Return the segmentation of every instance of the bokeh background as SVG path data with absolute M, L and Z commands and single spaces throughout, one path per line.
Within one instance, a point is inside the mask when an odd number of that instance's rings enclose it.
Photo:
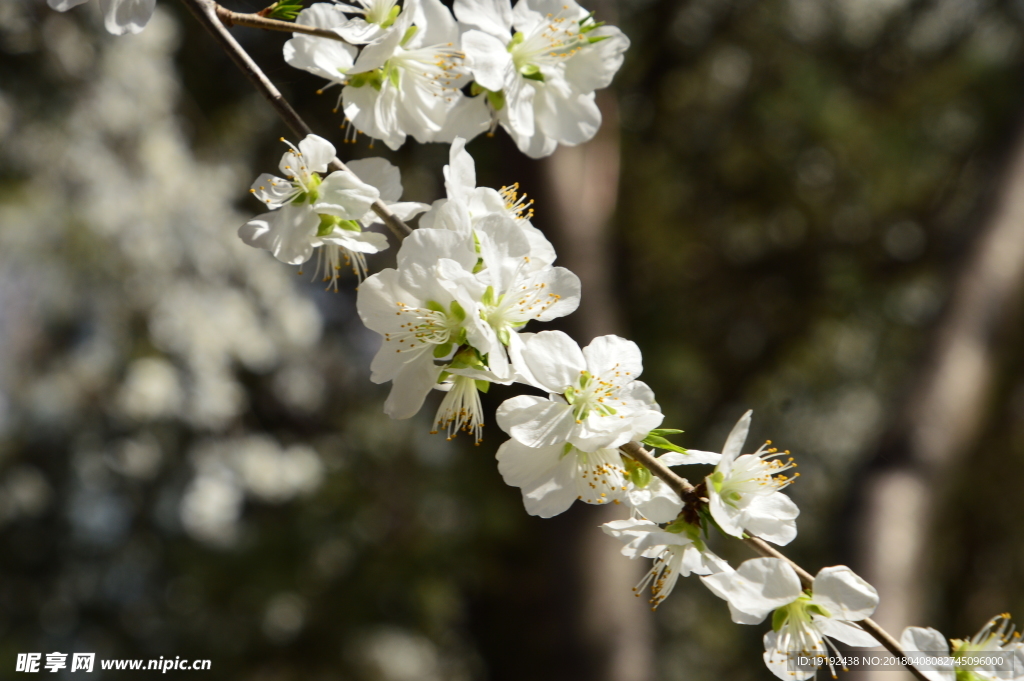
M 427 434 L 434 402 L 410 422 L 392 422 L 381 412 L 386 389 L 367 380 L 377 338 L 358 323 L 351 278 L 336 293 L 238 241 L 235 228 L 260 209 L 246 190 L 257 173 L 275 169 L 287 131 L 183 8 L 166 1 L 141 36 L 116 38 L 103 33 L 95 3 L 58 15 L 39 0 L 3 0 L 0 20 L 0 678 L 11 678 L 17 652 L 95 652 L 102 658 L 211 658 L 212 670 L 178 676 L 259 681 L 659 680 L 770 679 L 759 658 L 762 628 L 732 625 L 724 604 L 693 580 L 683 582 L 654 615 L 629 591 L 644 569 L 616 555 L 619 545 L 595 528 L 615 515 L 585 507 L 548 521 L 529 517 L 495 470 L 493 453 L 504 437 L 491 423 L 483 446 Z M 535 200 L 536 220 L 584 282 L 584 306 L 561 326 L 581 340 L 617 332 L 641 344 L 648 380 L 685 445 L 715 450 L 743 410 L 755 409 L 754 440 L 769 438 L 795 454 L 803 476 L 788 490 L 801 506 L 800 535 L 786 551 L 809 569 L 846 562 L 878 586 L 884 599 L 877 618 L 896 633 L 912 623 L 967 637 L 998 612 L 1024 613 L 1024 300 L 1024 149 L 1021 145 L 1024 2 L 985 0 L 608 0 L 593 7 L 623 28 L 633 43 L 613 89 L 600 94 L 606 122 L 595 141 L 536 163 L 521 156 L 503 133 L 471 142 L 483 186 L 517 183 Z M 319 132 L 338 142 L 343 159 L 382 154 L 402 167 L 407 199 L 430 202 L 441 196 L 446 146 L 408 144 L 396 153 L 362 139 L 344 147 L 332 91 L 282 63 L 283 35 L 236 28 L 234 33 Z M 750 556 L 744 548 L 717 541 L 718 550 L 737 562 Z M 370 260 L 373 270 L 393 263 L 393 251 Z M 514 392 L 495 387 L 488 410 Z M 239 0 L 228 8 L 253 12 L 260 5 Z

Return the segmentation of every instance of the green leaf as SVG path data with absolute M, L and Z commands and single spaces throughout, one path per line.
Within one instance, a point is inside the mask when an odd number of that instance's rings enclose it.
M 679 446 L 658 435 L 650 434 L 642 440 L 643 443 L 655 448 L 659 448 L 684 454 L 688 453 L 686 449 Z
M 441 344 L 436 346 L 433 352 L 433 356 L 436 358 L 441 359 L 447 356 L 451 352 L 452 348 L 452 342 Z
M 604 35 L 606 36 L 601 36 L 589 37 L 587 41 L 591 44 L 594 44 L 610 38 L 611 36 Z
M 453 300 L 450 305 L 450 308 L 452 316 L 459 321 L 464 321 L 466 317 L 466 313 L 464 309 L 458 302 Z
M 283 0 L 271 6 L 264 16 L 273 19 L 288 21 L 294 21 L 298 14 L 303 8 L 302 2 Z
M 650 431 L 650 434 L 655 435 L 662 436 L 676 434 L 680 434 L 684 432 L 683 430 L 675 429 L 655 429 Z
M 475 380 L 475 384 L 478 391 L 483 393 L 487 393 L 491 384 L 489 381 L 483 380 Z

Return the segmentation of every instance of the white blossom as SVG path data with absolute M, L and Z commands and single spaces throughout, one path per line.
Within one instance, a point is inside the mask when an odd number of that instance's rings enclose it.
M 522 232 L 529 244 L 530 267 L 534 269 L 550 266 L 556 258 L 554 248 L 541 231 L 529 222 L 533 215 L 532 202 L 525 193 L 520 194 L 518 182 L 497 190 L 486 187 L 477 187 L 475 161 L 465 148 L 466 140 L 460 137 L 454 140 L 450 148 L 449 163 L 443 169 L 447 198 L 436 201 L 420 222 L 421 228 L 442 228 L 464 231 L 470 230 L 484 218 L 491 215 L 503 215 L 513 221 L 515 229 Z
M 354 219 L 362 217 L 379 195 L 377 189 L 361 180 L 350 171 L 336 171 L 321 180 L 336 152 L 332 144 L 315 135 L 309 135 L 296 146 L 290 144 L 279 165 L 284 178 L 263 173 L 249 190 L 271 210 L 252 219 L 239 228 L 239 237 L 247 244 L 270 251 L 277 259 L 290 264 L 302 264 L 308 260 L 317 246 L 327 245 L 321 257 L 321 265 L 326 261 L 328 272 L 327 280 L 333 281 L 342 256 L 376 252 L 388 246 L 383 235 L 364 234 Z M 359 256 L 357 273 L 365 273 L 365 265 Z
M 617 538 L 625 544 L 621 553 L 632 559 L 639 557 L 653 558 L 655 563 L 633 590 L 638 597 L 650 585 L 651 593 L 650 603 L 654 609 L 669 596 L 680 576 L 685 577 L 691 574 L 710 575 L 729 569 L 728 564 L 708 549 L 701 537 L 699 527 L 680 519 L 663 528 L 647 519 L 627 519 L 606 523 L 601 527 L 605 533 Z
M 384 270 L 367 278 L 359 288 L 357 302 L 359 315 L 367 327 L 383 336 L 383 342 L 371 365 L 371 380 L 377 383 L 392 381 L 392 389 L 385 406 L 385 412 L 395 418 L 409 418 L 418 411 L 428 393 L 437 385 L 444 367 L 435 363 L 435 359 L 449 358 L 459 348 L 465 345 L 467 330 L 481 323 L 471 312 L 476 308 L 473 296 L 462 284 L 478 258 L 472 243 L 459 235 L 438 230 L 418 230 L 404 240 L 398 255 L 398 268 Z
M 402 10 L 397 0 L 354 0 L 359 4 L 350 4 L 338 2 L 334 5 L 338 11 L 347 13 L 361 15 L 337 26 L 337 32 L 348 41 L 355 44 L 365 44 L 379 37 L 393 24 Z
M 354 65 L 349 69 L 342 94 L 345 116 L 357 130 L 382 141 L 394 150 L 403 144 L 407 135 L 413 135 L 419 142 L 446 141 L 439 138 L 449 114 L 462 96 L 460 91 L 467 73 L 463 65 L 463 55 L 459 48 L 459 30 L 448 9 L 437 0 L 407 0 L 406 5 L 393 24 L 378 37 L 363 48 Z
M 796 518 L 800 512 L 795 503 L 779 491 L 791 483 L 793 479 L 782 474 L 794 466 L 791 459 L 784 464 L 773 457 L 779 456 L 775 449 L 767 448 L 768 443 L 753 454 L 739 454 L 749 431 L 752 412 L 748 410 L 730 432 L 715 470 L 706 480 L 711 515 L 725 533 L 739 537 L 745 532 L 780 545 L 788 544 L 796 535 Z
M 746 561 L 736 570 L 731 569 L 701 578 L 711 591 L 728 602 L 733 621 L 742 624 L 758 624 L 773 610 L 772 630 L 764 636 L 764 660 L 769 669 L 779 678 L 799 681 L 813 677 L 817 668 L 812 658 L 831 654 L 840 655 L 829 639 L 835 639 L 852 646 L 875 646 L 878 641 L 854 623 L 870 616 L 878 605 L 878 595 L 873 587 L 845 566 L 825 567 L 815 577 L 809 592 L 805 592 L 793 568 L 785 561 L 774 558 L 757 558 Z M 809 663 L 799 658 L 812 659 Z
M 522 381 L 549 392 L 548 399 L 525 395 L 512 398 L 502 404 L 497 413 L 498 424 L 504 431 L 524 445 L 531 447 L 571 444 L 585 452 L 617 447 L 631 440 L 641 439 L 660 424 L 663 417 L 649 387 L 636 379 L 642 371 L 642 361 L 639 349 L 633 342 L 611 335 L 597 338 L 583 350 L 565 333 L 546 330 L 529 338 L 523 344 L 521 352 L 513 354 L 514 366 Z
M 324 271 L 323 279 L 337 290 L 338 273 L 344 263 L 350 267 L 361 281 L 368 273 L 365 255 L 380 252 L 388 247 L 387 237 L 379 233 L 367 231 L 363 228 L 382 222 L 374 211 L 368 209 L 364 214 L 347 221 L 335 220 L 330 230 L 321 229 L 318 236 L 322 246 L 319 251 L 318 271 Z M 370 158 L 348 162 L 347 168 L 364 183 L 378 190 L 380 199 L 399 219 L 408 220 L 427 209 L 427 204 L 401 201 L 402 189 L 399 169 L 383 158 Z M 321 217 L 321 228 L 327 222 Z
M 318 92 L 322 92 L 330 87 L 344 85 L 347 80 L 347 74 L 354 64 L 357 50 L 354 46 L 337 40 L 304 34 L 296 33 L 284 44 L 283 51 L 285 61 L 292 67 L 301 69 L 328 80 L 329 84 Z M 314 4 L 303 10 L 297 15 L 295 23 L 322 29 L 333 30 L 341 35 L 345 35 L 341 29 L 350 23 L 339 6 L 331 3 L 320 2 Z M 340 107 L 340 89 L 338 97 Z
M 575 145 L 590 140 L 600 126 L 601 115 L 594 101 L 594 91 L 608 86 L 620 66 L 629 41 L 618 29 L 593 22 L 592 15 L 571 0 L 520 0 L 513 10 L 508 0 L 456 0 L 455 11 L 460 23 L 468 29 L 463 36 L 463 45 L 475 83 L 475 89 L 484 93 L 477 98 L 491 109 L 493 118 L 509 132 L 523 153 L 535 158 L 551 154 L 558 144 Z
M 136 34 L 142 31 L 152 16 L 155 6 L 155 0 L 100 0 L 100 8 L 104 15 L 104 24 L 107 31 L 112 34 L 121 35 L 128 33 Z M 85 0 L 47 0 L 47 4 L 53 9 L 62 12 L 66 11 L 87 1 Z
M 920 672 L 932 681 L 1019 681 L 1024 678 L 1024 646 L 1019 632 L 1015 632 L 1008 614 L 1000 614 L 987 622 L 978 633 L 970 639 L 952 639 L 952 646 L 941 633 L 931 628 L 907 627 L 901 635 L 900 644 L 910 659 L 915 660 Z M 941 664 L 930 664 L 935 658 L 944 659 Z

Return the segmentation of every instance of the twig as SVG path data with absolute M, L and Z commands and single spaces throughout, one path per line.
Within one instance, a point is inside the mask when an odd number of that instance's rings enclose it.
M 645 466 L 674 490 L 687 505 L 703 502 L 696 495 L 696 489 L 689 481 L 673 472 L 636 442 L 630 442 L 619 449 Z M 808 572 L 775 548 L 759 538 L 747 537 L 742 540 L 760 555 L 785 561 L 794 569 L 804 588 L 812 588 L 813 576 Z M 864 630 L 869 633 L 887 649 L 897 657 L 905 660 L 907 656 L 898 641 L 871 619 L 866 618 L 856 623 Z M 904 665 L 913 676 L 921 681 L 930 681 L 927 677 L 912 665 L 904 661 Z
M 260 15 L 234 12 L 216 4 L 215 9 L 216 15 L 226 27 L 241 26 L 260 29 L 304 34 L 331 39 L 351 44 L 332 30 L 268 18 Z
M 219 18 L 218 9 L 219 5 L 211 0 L 181 0 L 217 42 L 295 134 L 301 137 L 312 134 L 312 130 L 287 101 L 242 47 L 236 41 Z M 412 232 L 411 228 L 399 218 L 382 202 L 377 200 L 370 207 L 399 240 L 403 239 Z M 339 159 L 334 158 L 329 165 L 334 170 L 349 170 Z

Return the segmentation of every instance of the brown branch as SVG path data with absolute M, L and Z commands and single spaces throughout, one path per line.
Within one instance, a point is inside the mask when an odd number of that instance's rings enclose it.
M 696 489 L 689 481 L 673 472 L 636 442 L 630 442 L 619 449 L 649 469 L 652 473 L 660 478 L 676 492 L 688 507 L 695 507 L 695 504 L 704 503 L 696 494 Z M 746 537 L 742 540 L 761 556 L 774 558 L 785 561 L 794 569 L 804 588 L 812 588 L 814 577 L 808 572 L 768 543 L 756 537 Z M 869 633 L 887 649 L 896 656 L 903 659 L 907 657 L 899 642 L 870 618 L 866 618 L 856 623 L 864 630 Z M 911 674 L 922 681 L 929 681 L 925 675 L 908 662 L 903 664 Z
M 298 33 L 331 39 L 349 44 L 345 39 L 332 30 L 268 18 L 260 15 L 234 12 L 216 4 L 215 9 L 216 15 L 226 27 L 241 26 L 260 29 L 293 33 Z
M 218 13 L 218 4 L 212 0 L 181 0 L 203 26 L 223 49 L 294 133 L 302 138 L 314 132 L 287 101 L 252 59 L 227 30 Z M 399 240 L 403 239 L 412 232 L 411 228 L 399 218 L 381 201 L 377 200 L 370 207 Z M 349 170 L 344 164 L 337 157 L 329 163 L 332 170 Z

